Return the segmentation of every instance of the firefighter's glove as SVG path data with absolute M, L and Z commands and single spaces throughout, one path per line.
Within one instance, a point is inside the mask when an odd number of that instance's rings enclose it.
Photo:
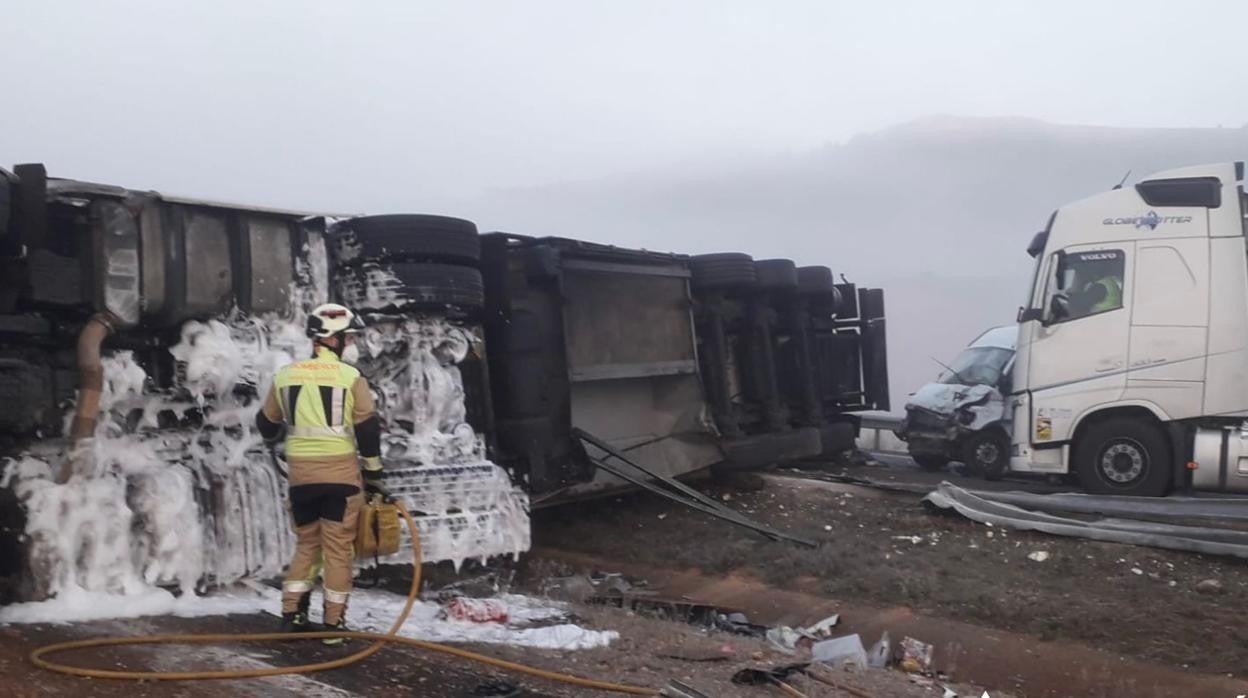
M 391 499 L 390 493 L 386 489 L 382 483 L 382 479 L 383 469 L 381 463 L 380 458 L 364 458 L 362 472 L 365 493 L 378 495 L 383 499 L 387 501 Z

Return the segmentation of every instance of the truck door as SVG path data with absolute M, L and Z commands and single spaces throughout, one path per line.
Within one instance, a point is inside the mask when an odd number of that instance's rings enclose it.
M 1048 262 L 1045 293 L 1040 297 L 1048 299 L 1044 320 L 1034 330 L 1030 352 L 1028 385 L 1031 389 L 1031 443 L 1065 442 L 1070 438 L 1074 420 L 1087 404 L 1113 401 L 1120 397 L 1125 386 L 1128 363 L 1132 279 L 1128 257 L 1134 254 L 1134 242 L 1074 246 L 1053 254 Z

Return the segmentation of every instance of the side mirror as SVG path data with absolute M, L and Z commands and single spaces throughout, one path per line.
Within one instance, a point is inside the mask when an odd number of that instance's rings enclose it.
M 1049 304 L 1042 320 L 1043 324 L 1047 326 L 1063 320 L 1069 317 L 1069 298 L 1065 292 L 1058 291 L 1050 297 Z

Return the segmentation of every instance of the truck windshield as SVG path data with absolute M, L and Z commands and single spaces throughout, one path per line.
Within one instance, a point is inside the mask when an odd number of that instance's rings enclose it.
M 950 365 L 951 371 L 944 371 L 938 379 L 938 383 L 949 384 L 978 385 L 998 385 L 1002 376 L 1002 371 L 1013 355 L 1013 350 L 995 347 L 973 347 L 963 350 Z

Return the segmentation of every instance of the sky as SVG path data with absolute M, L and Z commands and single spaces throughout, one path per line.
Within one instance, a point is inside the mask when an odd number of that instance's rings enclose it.
M 1110 1 L 556 0 L 473 2 L 266 0 L 186 3 L 163 0 L 0 0 L 0 164 L 43 161 L 54 175 L 220 200 L 335 213 L 428 212 L 472 217 L 483 229 L 556 235 L 680 252 L 736 251 L 821 264 L 890 293 L 890 362 L 896 403 L 936 371 L 928 355 L 949 359 L 984 327 L 1010 322 L 1031 268 L 1021 249 L 1056 206 L 1112 186 L 1128 169 L 1140 174 L 1204 159 L 1248 156 L 1248 99 L 1243 60 L 1248 1 L 1205 0 L 1182 7 L 1157 0 Z
M 1117 126 L 1238 126 L 1248 121 L 1242 70 L 1242 31 L 1248 24 L 1248 3 L 1210 0 L 1178 13 L 1171 2 L 1113 2 L 933 2 L 534 0 L 523 2 L 325 2 L 310 0 L 192 3 L 5 0 L 0 77 L 0 162 L 43 161 L 56 174 L 190 194 L 298 207 L 348 211 L 443 207 L 499 187 L 521 187 L 678 167 L 726 167 L 757 154 L 798 152 L 927 115 L 1026 116 L 1055 122 Z

